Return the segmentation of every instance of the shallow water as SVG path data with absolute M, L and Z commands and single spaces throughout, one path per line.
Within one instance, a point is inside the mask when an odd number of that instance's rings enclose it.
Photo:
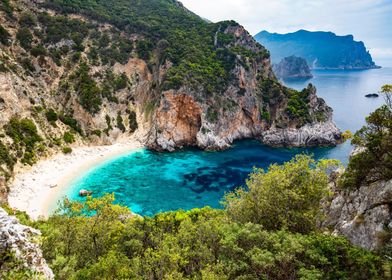
M 143 215 L 152 215 L 159 212 L 180 209 L 189 209 L 197 207 L 209 206 L 219 208 L 224 193 L 244 184 L 247 177 L 254 167 L 260 167 L 265 168 L 272 163 L 281 163 L 289 160 L 296 154 L 303 152 L 314 154 L 316 158 L 336 158 L 346 163 L 350 152 L 352 148 L 349 143 L 333 148 L 293 149 L 277 149 L 266 147 L 255 141 L 239 141 L 229 150 L 221 152 L 206 152 L 193 149 L 189 149 L 172 153 L 160 153 L 144 150 L 140 150 L 103 163 L 81 177 L 76 179 L 66 191 L 66 195 L 70 198 L 79 200 L 78 191 L 83 188 L 94 191 L 94 196 L 100 196 L 106 193 L 115 193 L 117 202 L 130 207 L 134 212 Z M 288 86 L 300 89 L 306 86 L 310 81 L 318 88 L 319 96 L 323 97 L 334 110 L 334 118 L 338 126 L 343 130 L 349 129 L 355 131 L 363 125 L 368 114 L 373 111 L 383 103 L 382 98 L 370 99 L 364 97 L 365 94 L 377 92 L 384 83 L 392 83 L 392 69 L 385 68 L 365 71 L 348 71 L 326 70 L 314 71 L 314 78 L 307 81 L 292 80 L 283 82 Z

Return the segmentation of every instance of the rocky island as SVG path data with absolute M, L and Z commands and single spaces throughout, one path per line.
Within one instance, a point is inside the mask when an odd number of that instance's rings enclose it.
M 312 78 L 313 76 L 309 67 L 305 59 L 303 58 L 298 57 L 294 56 L 290 56 L 290 57 L 283 58 L 278 64 L 274 64 L 273 66 L 273 70 L 276 76 L 281 79 L 293 78 L 308 79 Z
M 270 50 L 273 63 L 279 63 L 283 58 L 294 55 L 305 58 L 309 66 L 313 69 L 370 69 L 379 68 L 372 59 L 363 42 L 355 41 L 353 35 L 339 36 L 331 32 L 320 32 L 322 31 L 313 32 L 305 30 L 299 30 L 299 31 L 285 34 L 271 33 L 267 31 L 263 31 L 254 36 L 256 40 Z

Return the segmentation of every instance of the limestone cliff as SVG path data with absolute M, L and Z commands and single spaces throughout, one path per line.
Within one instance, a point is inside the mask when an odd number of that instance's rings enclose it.
M 10 216 L 0 207 L 0 255 L 8 251 L 14 254 L 15 258 L 20 261 L 25 268 L 36 273 L 37 275 L 36 279 L 54 279 L 54 275 L 51 269 L 50 269 L 42 255 L 42 252 L 36 239 L 42 234 L 39 231 L 30 227 L 20 224 L 17 218 Z M 2 273 L 7 271 L 7 266 L 2 267 L 3 263 L 0 263 L 0 278 L 2 277 Z
M 335 234 L 342 235 L 348 238 L 355 245 L 371 250 L 375 250 L 385 246 L 392 245 L 391 239 L 392 225 L 392 181 L 381 181 L 368 185 L 363 185 L 355 190 L 336 190 L 332 200 L 326 211 L 327 219 L 324 226 L 331 228 Z

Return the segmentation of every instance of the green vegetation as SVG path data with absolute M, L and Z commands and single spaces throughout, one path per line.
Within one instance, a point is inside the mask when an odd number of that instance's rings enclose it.
M 203 87 L 206 93 L 219 93 L 225 90 L 232 78 L 230 72 L 235 66 L 236 49 L 228 49 L 226 45 L 230 43 L 233 36 L 223 34 L 228 25 L 237 26 L 235 22 L 208 23 L 197 16 L 178 6 L 177 2 L 162 0 L 130 1 L 124 0 L 116 1 L 115 6 L 112 1 L 94 0 L 83 1 L 77 0 L 66 1 L 62 0 L 49 0 L 44 5 L 50 8 L 66 14 L 77 11 L 97 21 L 110 23 L 129 34 L 139 34 L 145 37 L 137 41 L 136 52 L 140 58 L 151 62 L 156 65 L 169 60 L 175 64 L 169 70 L 163 86 L 164 89 L 178 88 L 185 84 L 194 87 Z M 105 48 L 111 43 L 108 35 L 103 35 L 99 40 L 99 45 L 89 53 L 93 59 L 99 53 L 103 54 L 102 48 L 107 53 L 110 49 Z M 252 52 L 246 53 L 241 48 L 241 54 L 251 56 L 248 58 L 265 57 L 269 55 L 260 45 L 260 53 Z M 130 53 L 131 45 L 124 41 L 125 53 Z M 218 33 L 218 46 L 214 45 L 214 35 Z
M 121 115 L 121 112 L 118 112 L 116 120 L 117 122 L 117 128 L 118 128 L 124 133 L 126 131 L 126 127 L 124 126 L 123 119 Z
M 0 0 L 0 10 L 4 11 L 8 17 L 12 18 L 13 17 L 13 13 L 14 9 L 12 5 L 11 5 L 9 0 Z
M 388 180 L 392 179 L 392 103 L 390 102 L 392 94 L 392 90 L 388 90 L 388 86 L 384 86 L 383 88 L 387 105 L 383 106 L 372 113 L 366 119 L 367 125 L 361 128 L 354 136 L 352 143 L 355 146 L 363 149 L 363 151 L 354 155 L 351 159 L 347 169 L 342 179 L 342 186 L 344 187 L 353 188 L 358 187 L 363 183 L 370 183 L 381 180 Z
M 245 224 L 249 222 L 257 224 L 262 224 L 264 229 L 271 230 L 276 230 L 287 229 L 292 232 L 307 233 L 314 231 L 317 227 L 317 222 L 321 220 L 321 210 L 320 206 L 321 199 L 328 197 L 328 185 L 329 179 L 327 175 L 326 170 L 332 166 L 337 166 L 339 162 L 328 160 L 321 161 L 317 163 L 309 157 L 304 155 L 299 155 L 292 160 L 280 166 L 276 164 L 270 166 L 266 174 L 263 169 L 257 169 L 252 173 L 247 181 L 247 189 L 242 188 L 226 196 L 226 205 L 229 216 L 234 220 Z
M 73 134 L 70 132 L 65 132 L 63 138 L 64 142 L 68 144 L 74 143 L 75 142 L 75 138 Z
M 128 208 L 113 204 L 115 196 L 107 195 L 98 199 L 88 197 L 85 203 L 64 201 L 58 212 L 47 221 L 40 221 L 35 224 L 43 233 L 43 253 L 58 279 L 324 279 L 384 279 L 383 266 L 387 265 L 387 261 L 377 255 L 353 246 L 345 239 L 323 233 L 315 226 L 314 215 L 319 217 L 319 201 L 326 193 L 327 176 L 325 171 L 332 162 L 316 162 L 306 156 L 300 156 L 283 166 L 274 165 L 268 169 L 271 174 L 256 170 L 247 182 L 249 192 L 244 190 L 227 196 L 226 210 L 215 210 L 208 208 L 163 213 L 152 217 L 133 217 Z
M 13 146 L 17 152 L 17 157 L 20 158 L 22 163 L 31 165 L 36 162 L 36 147 L 38 143 L 42 141 L 42 138 L 39 136 L 37 128 L 33 121 L 29 119 L 19 119 L 13 116 L 8 124 L 4 126 L 5 131 L 8 136 L 13 139 Z
M 70 127 L 75 131 L 79 133 L 81 135 L 83 135 L 83 132 L 81 127 L 77 120 L 72 117 L 73 116 L 67 115 L 60 115 L 59 118 L 61 121 L 62 122 Z
M 58 119 L 58 114 L 52 109 L 50 109 L 46 111 L 45 115 L 49 123 L 50 122 L 53 126 L 54 124 Z
M 16 37 L 22 47 L 26 50 L 30 50 L 32 47 L 33 36 L 29 29 L 26 27 L 22 27 L 24 28 L 19 29 L 16 35 Z
M 83 108 L 92 114 L 94 114 L 98 112 L 102 103 L 101 95 L 101 91 L 94 79 L 89 75 L 89 68 L 86 63 L 82 63 L 79 67 L 77 71 L 73 74 L 71 79 L 75 80 L 75 90 L 79 97 L 79 102 Z
M 7 45 L 5 46 L 9 45 L 10 35 L 6 29 L 2 26 L 0 24 L 0 44 Z
M 62 151 L 64 154 L 68 154 L 72 153 L 72 148 L 68 147 L 63 147 Z
M 132 111 L 129 111 L 129 128 L 131 133 L 135 132 L 138 128 L 137 117 L 136 112 Z
M 19 260 L 8 248 L 0 248 L 0 279 L 6 280 L 33 279 L 39 279 L 40 275 L 32 271 L 25 267 L 24 263 Z

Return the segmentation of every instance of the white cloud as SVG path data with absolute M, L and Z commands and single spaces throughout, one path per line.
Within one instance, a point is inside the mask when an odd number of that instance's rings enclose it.
M 252 0 L 181 0 L 187 8 L 203 17 L 215 22 L 220 20 L 233 19 L 243 25 L 253 34 L 263 30 L 281 33 L 291 32 L 299 29 L 332 31 L 340 35 L 353 34 L 356 40 L 364 41 L 369 49 L 373 50 L 387 48 L 392 46 L 392 1 L 388 0 L 315 0 L 311 1 L 307 0 Z

